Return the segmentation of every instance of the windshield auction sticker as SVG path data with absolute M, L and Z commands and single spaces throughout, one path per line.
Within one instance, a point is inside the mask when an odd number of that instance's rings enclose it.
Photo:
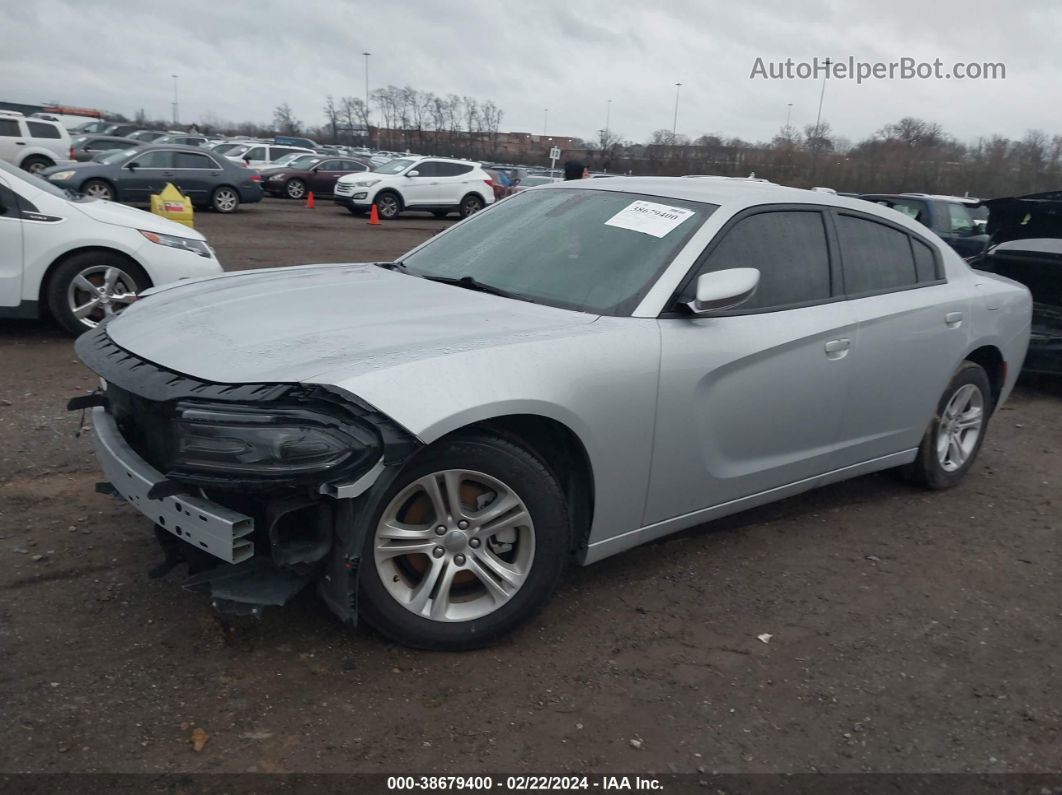
M 617 227 L 639 232 L 659 238 L 663 238 L 688 218 L 696 213 L 694 211 L 645 201 L 635 201 L 606 221 L 605 225 Z

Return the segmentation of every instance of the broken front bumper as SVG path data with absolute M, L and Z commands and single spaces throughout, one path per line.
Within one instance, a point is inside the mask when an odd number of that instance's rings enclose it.
M 254 532 L 254 520 L 250 517 L 197 496 L 184 494 L 153 499 L 148 496 L 153 487 L 161 487 L 167 480 L 164 475 L 142 459 L 122 437 L 114 420 L 102 406 L 92 409 L 93 436 L 95 451 L 101 467 L 117 493 L 157 525 L 180 539 L 229 563 L 235 564 L 250 559 L 254 554 L 254 546 L 249 537 Z

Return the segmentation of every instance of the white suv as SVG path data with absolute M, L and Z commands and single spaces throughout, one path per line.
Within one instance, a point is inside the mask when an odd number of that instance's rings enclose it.
M 0 318 L 35 318 L 49 315 L 73 335 L 86 331 L 133 302 L 142 290 L 181 279 L 221 274 L 222 268 L 202 235 L 192 229 L 144 211 L 67 192 L 42 179 L 0 161 Z
M 462 217 L 466 217 L 494 202 L 493 182 L 489 176 L 476 162 L 430 157 L 404 157 L 384 164 L 367 174 L 353 174 L 342 177 L 337 181 L 334 197 L 336 203 L 346 207 L 352 214 L 363 215 L 375 203 L 380 217 L 385 220 L 395 218 L 404 210 L 419 210 L 430 211 L 438 218 L 456 210 Z
M 58 165 L 67 165 L 74 162 L 70 157 L 71 144 L 69 134 L 59 122 L 36 118 L 26 118 L 22 113 L 3 110 L 0 114 L 0 158 L 31 173 L 38 173 L 47 168 Z
M 314 150 L 302 147 L 260 143 L 248 143 L 242 146 L 226 151 L 224 156 L 236 163 L 244 163 L 249 167 L 261 170 L 270 167 L 273 162 L 286 155 L 296 153 L 315 154 Z

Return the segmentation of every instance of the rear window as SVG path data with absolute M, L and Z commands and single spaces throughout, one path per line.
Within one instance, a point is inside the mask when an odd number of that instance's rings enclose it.
M 0 118 L 0 136 L 7 137 L 21 137 L 21 131 L 17 120 L 11 119 L 4 119 Z
M 846 293 L 854 295 L 904 288 L 915 285 L 919 282 L 910 236 L 890 226 L 863 218 L 842 214 L 837 216 L 837 234 L 844 265 Z
M 56 125 L 37 121 L 28 121 L 27 124 L 29 131 L 30 137 L 50 139 L 61 139 L 62 137 L 60 130 Z

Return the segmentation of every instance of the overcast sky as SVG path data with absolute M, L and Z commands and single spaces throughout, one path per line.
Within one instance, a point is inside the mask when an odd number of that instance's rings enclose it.
M 51 100 L 133 114 L 142 106 L 151 117 L 170 117 L 174 72 L 179 75 L 180 119 L 270 120 L 275 106 L 286 100 L 305 124 L 321 125 L 324 96 L 364 95 L 364 50 L 370 51 L 370 88 L 392 84 L 494 100 L 505 112 L 501 129 L 542 133 L 544 109 L 548 107 L 548 133 L 593 138 L 605 124 L 607 99 L 612 99 L 610 128 L 631 140 L 645 140 L 655 128 L 672 128 L 676 82 L 682 83 L 677 130 L 693 137 L 713 132 L 767 141 L 785 121 L 788 102 L 797 127 L 815 122 L 821 80 L 750 80 L 756 57 L 771 61 L 854 57 L 865 61 L 923 60 L 1004 62 L 1007 79 L 991 81 L 919 80 L 827 81 L 823 114 L 838 134 L 856 140 L 907 114 L 929 119 L 965 142 L 993 132 L 1016 138 L 1031 128 L 1062 134 L 1062 46 L 1062 3 L 1042 0 L 1017 3 L 890 0 L 884 3 L 669 0 L 651 3 L 622 0 L 463 0 L 459 2 L 328 0 L 181 0 L 175 3 L 120 0 L 36 0 L 25 3 L 0 3 L 0 100 L 35 103 Z

